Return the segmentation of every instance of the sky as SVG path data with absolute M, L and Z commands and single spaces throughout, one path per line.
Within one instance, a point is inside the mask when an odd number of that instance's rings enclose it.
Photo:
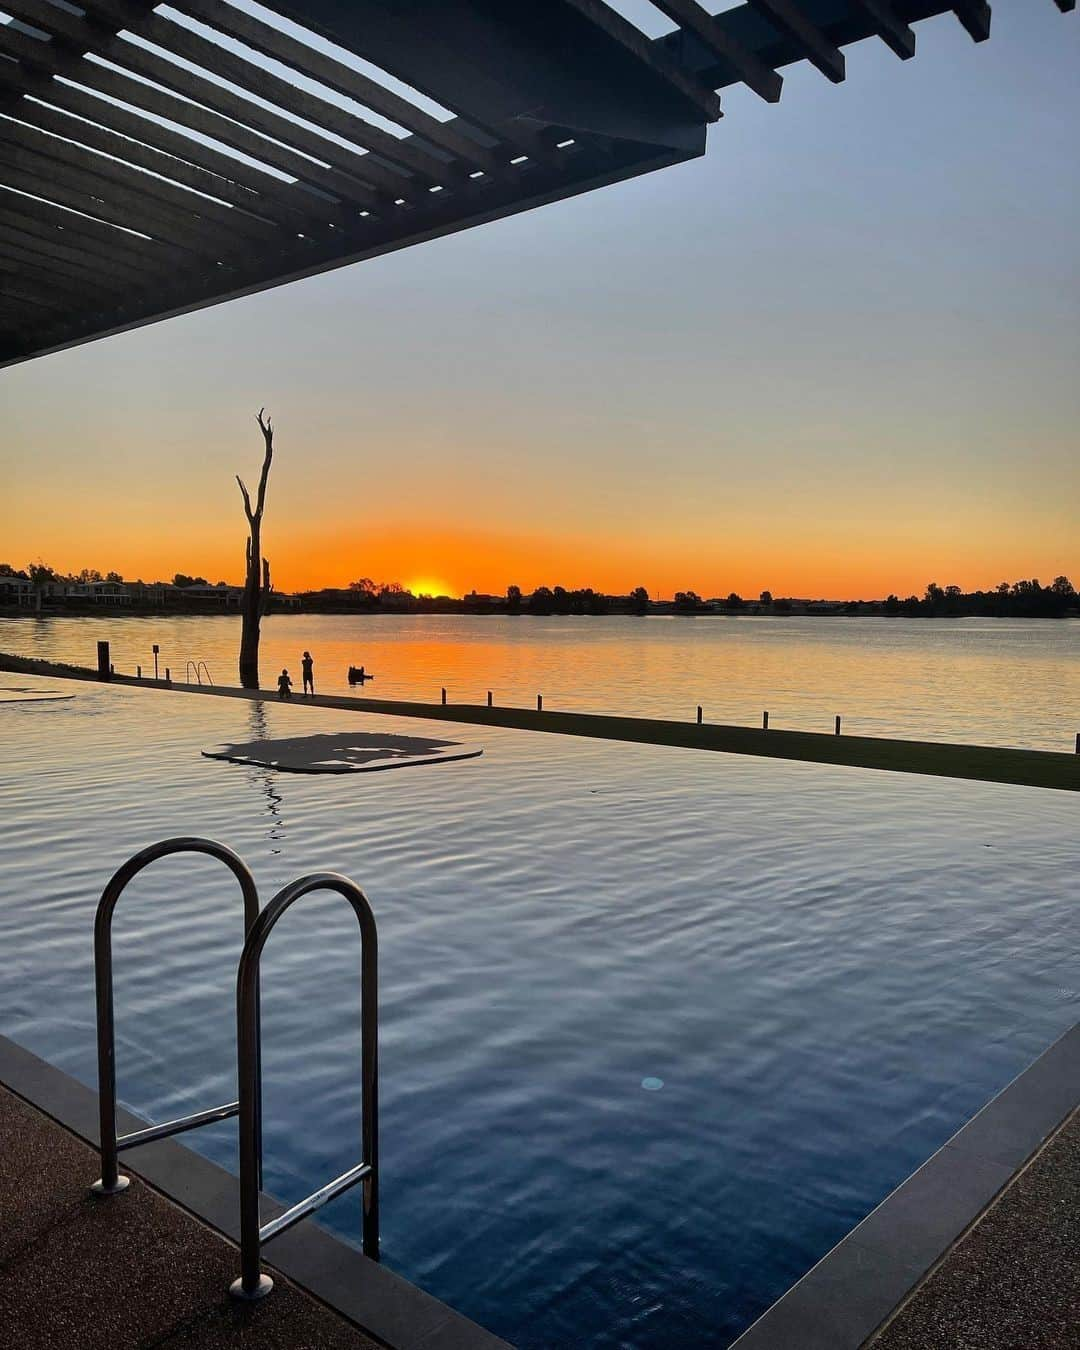
M 262 448 L 254 414 L 265 404 L 277 429 L 263 544 L 279 590 L 344 585 L 361 575 L 449 594 L 541 585 L 717 594 L 865 597 L 922 592 L 928 582 L 987 588 L 1006 578 L 1080 576 L 1080 276 L 1075 233 L 1080 196 L 1080 24 L 1048 0 L 999 0 L 990 41 L 976 46 L 949 15 L 919 24 L 916 59 L 902 63 L 876 40 L 848 48 L 848 80 L 834 87 L 805 63 L 788 69 L 779 106 L 732 88 L 702 159 L 314 278 L 0 371 L 0 561 L 116 571 L 147 580 L 183 572 L 241 580 L 245 525 L 234 473 L 257 480 Z

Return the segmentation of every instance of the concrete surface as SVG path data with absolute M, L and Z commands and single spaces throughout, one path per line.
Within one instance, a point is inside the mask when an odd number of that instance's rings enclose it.
M 256 1350 L 374 1350 L 379 1345 L 350 1322 L 302 1292 L 278 1273 L 271 1297 L 254 1305 L 237 1303 L 226 1292 L 239 1267 L 239 1254 L 233 1245 L 139 1179 L 126 1165 L 133 1184 L 122 1195 L 101 1200 L 90 1195 L 87 1189 L 98 1173 L 97 1154 L 68 1130 L 0 1086 L 0 1343 L 23 1350 L 165 1350 L 182 1346 L 210 1350 L 238 1347 Z
M 1073 1115 L 912 1294 L 885 1327 L 865 1344 L 873 1350 L 1070 1350 L 1080 1346 L 1080 1114 Z

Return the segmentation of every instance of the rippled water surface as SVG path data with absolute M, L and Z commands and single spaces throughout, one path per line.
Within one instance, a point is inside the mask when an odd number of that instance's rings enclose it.
M 444 686 L 451 702 L 482 703 L 490 689 L 497 703 L 528 706 L 542 693 L 546 707 L 692 719 L 700 703 L 707 721 L 759 726 L 763 709 L 775 727 L 830 731 L 837 713 L 850 733 L 1072 750 L 1080 716 L 1080 620 L 654 617 L 321 616 L 279 614 L 264 623 L 262 679 L 272 689 L 279 671 L 287 666 L 298 683 L 302 650 L 312 650 L 321 691 L 344 692 L 348 665 L 365 665 L 377 678 L 363 689 L 367 697 L 437 701 Z M 188 661 L 205 661 L 215 682 L 235 684 L 239 618 L 182 616 L 173 618 L 0 620 L 0 650 L 96 666 L 95 640 L 108 638 L 117 671 L 153 670 L 152 643 L 160 646 L 160 666 L 182 680 Z
M 1077 1016 L 1078 862 L 1076 795 L 339 713 L 50 681 L 70 702 L 0 704 L 0 951 L 0 1030 L 90 1083 L 94 1081 L 91 923 L 108 872 L 138 846 L 180 830 L 223 839 L 250 860 L 265 902 L 280 884 L 309 869 L 343 870 L 365 886 L 380 920 L 384 1256 L 387 1264 L 524 1347 L 721 1347 Z M 126 1105 L 157 1119 L 229 1099 L 233 1091 L 231 984 L 241 925 L 240 898 L 210 862 L 175 858 L 138 878 L 116 914 L 119 1091 Z M 358 1147 L 357 940 L 349 913 L 331 898 L 302 901 L 274 932 L 264 962 L 267 1189 L 294 1200 L 355 1161 Z M 219 742 L 357 727 L 482 742 L 482 759 L 349 778 L 292 776 L 200 757 Z M 326 668 L 350 655 L 387 675 L 388 694 L 415 693 L 466 657 L 409 634 L 408 621 L 350 638 L 329 618 L 318 638 L 296 618 L 287 641 L 311 647 Z M 998 698 L 995 739 L 1045 743 L 1068 712 L 1059 624 L 1030 657 L 1023 736 Z M 150 643 L 146 627 L 104 620 L 25 625 L 19 647 L 88 660 L 96 636 L 111 636 L 118 666 Z M 903 665 L 922 642 L 921 731 L 944 734 L 925 625 L 920 636 L 893 630 Z M 606 706 L 676 704 L 691 688 L 649 689 L 611 657 Z M 566 703 L 585 707 L 586 662 L 605 668 L 601 650 L 582 657 L 568 640 L 542 673 L 568 669 Z M 170 654 L 193 634 L 213 665 L 212 628 L 231 642 L 232 621 L 174 621 L 159 632 Z M 524 620 L 498 667 L 523 692 L 537 681 Z M 706 664 L 735 644 L 772 642 L 692 624 Z M 187 1139 L 233 1167 L 232 1121 Z M 328 1227 L 358 1235 L 357 1199 L 349 1195 L 321 1213 Z M 870 675 L 857 687 L 883 722 L 900 714 Z M 274 618 L 268 669 L 286 645 Z

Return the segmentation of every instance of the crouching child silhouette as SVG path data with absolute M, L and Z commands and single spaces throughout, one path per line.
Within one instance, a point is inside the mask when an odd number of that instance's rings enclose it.
M 287 669 L 283 669 L 278 679 L 278 697 L 282 700 L 287 700 L 291 699 L 291 689 L 292 683 Z

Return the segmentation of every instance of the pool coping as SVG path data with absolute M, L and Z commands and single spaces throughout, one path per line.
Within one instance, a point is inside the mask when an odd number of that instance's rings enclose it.
M 998 1094 L 730 1345 L 734 1350 L 858 1350 L 889 1321 L 893 1313 L 947 1255 L 1080 1103 L 1080 1022 L 1067 1031 Z
M 265 1263 L 334 1311 L 394 1350 L 511 1350 L 509 1344 L 308 1219 L 276 1237 Z M 239 1186 L 237 1178 L 225 1169 L 169 1138 L 140 1147 L 134 1167 L 125 1156 L 125 1168 L 234 1244 L 239 1241 Z M 95 1148 L 99 1145 L 97 1092 L 0 1034 L 0 1084 Z M 118 1127 L 125 1132 L 145 1127 L 148 1122 L 118 1106 Z M 264 1218 L 276 1217 L 285 1207 L 268 1195 L 263 1197 Z

